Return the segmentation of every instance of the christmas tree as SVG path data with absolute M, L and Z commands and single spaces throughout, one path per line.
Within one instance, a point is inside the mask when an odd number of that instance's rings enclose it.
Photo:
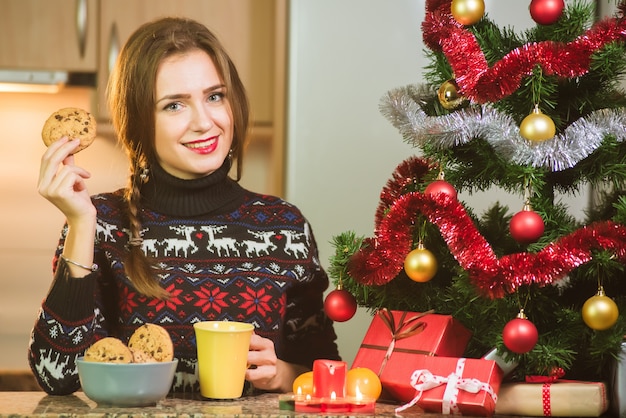
M 341 303 L 327 306 L 327 311 L 346 321 L 351 315 L 351 301 L 373 312 L 381 308 L 452 315 L 474 333 L 464 355 L 478 359 L 494 348 L 506 360 L 519 363 L 511 378 L 521 380 L 530 375 L 550 376 L 562 371 L 567 379 L 606 380 L 610 366 L 619 356 L 626 331 L 626 286 L 624 275 L 626 250 L 626 96 L 619 83 L 626 70 L 626 0 L 617 4 L 617 15 L 597 20 L 593 3 L 579 0 L 566 4 L 561 0 L 532 0 L 528 9 L 537 26 L 520 33 L 490 21 L 482 0 L 427 0 L 422 30 L 430 64 L 425 69 L 423 83 L 393 89 L 380 101 L 381 112 L 399 131 L 403 140 L 416 147 L 416 154 L 400 162 L 380 194 L 380 202 L 375 211 L 373 236 L 363 238 L 349 231 L 334 236 L 329 272 L 340 293 L 328 295 Z M 458 198 L 457 192 L 473 193 L 496 187 L 520 197 L 520 206 L 512 209 L 494 201 L 485 213 L 476 214 Z M 585 187 L 593 188 L 597 202 L 585 212 L 585 220 L 576 219 L 558 196 L 580 194 Z

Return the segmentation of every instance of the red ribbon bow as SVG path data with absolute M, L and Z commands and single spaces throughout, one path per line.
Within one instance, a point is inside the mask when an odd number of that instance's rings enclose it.
M 411 337 L 422 332 L 426 328 L 426 323 L 419 321 L 420 318 L 435 311 L 431 310 L 418 314 L 406 319 L 407 313 L 406 311 L 402 313 L 397 327 L 396 325 L 395 319 L 390 311 L 384 307 L 378 310 L 377 314 L 391 332 L 391 341 L 388 348 L 378 373 L 378 377 L 381 375 L 389 359 L 395 348 L 396 339 L 398 340 Z
M 565 374 L 565 370 L 559 367 L 555 367 L 548 376 L 536 375 L 526 376 L 525 380 L 528 383 L 543 383 L 542 388 L 542 400 L 543 416 L 551 416 L 551 397 L 550 388 L 551 384 L 561 379 Z
M 552 370 L 550 374 L 546 376 L 542 375 L 532 375 L 524 377 L 527 383 L 551 383 L 555 382 L 563 377 L 565 374 L 564 368 L 557 367 Z

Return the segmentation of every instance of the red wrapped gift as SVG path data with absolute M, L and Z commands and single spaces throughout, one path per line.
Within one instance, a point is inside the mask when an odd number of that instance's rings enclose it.
M 416 359 L 425 355 L 430 356 L 434 355 L 456 357 L 461 357 L 471 336 L 471 332 L 451 316 L 435 314 L 430 312 L 421 313 L 380 309 L 374 316 L 351 367 L 366 367 L 377 373 L 382 380 L 385 376 L 392 376 L 397 373 L 408 369 L 415 370 Z
M 397 399 L 408 403 L 396 409 L 397 414 L 416 405 L 424 411 L 448 414 L 458 414 L 474 416 L 490 416 L 494 414 L 498 393 L 502 379 L 502 371 L 495 361 L 482 359 L 422 356 L 417 363 L 417 369 L 407 370 L 385 382 L 387 390 Z

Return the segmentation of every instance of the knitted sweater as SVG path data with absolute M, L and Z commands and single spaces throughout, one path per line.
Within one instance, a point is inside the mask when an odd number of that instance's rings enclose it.
M 123 262 L 129 237 L 123 190 L 92 196 L 97 212 L 97 223 L 94 260 L 101 268 L 83 278 L 71 278 L 61 255 L 68 226 L 63 227 L 53 263 L 54 279 L 48 294 L 43 302 L 33 329 L 28 355 L 30 365 L 42 388 L 50 394 L 68 394 L 80 389 L 75 360 L 96 340 L 106 336 L 115 336 L 126 342 L 135 329 L 144 323 L 155 323 L 164 327 L 171 336 L 178 365 L 172 391 L 198 391 L 196 346 L 193 323 L 204 320 L 228 320 L 254 323 L 256 333 L 273 341 L 279 360 L 310 366 L 315 358 L 339 359 L 332 322 L 323 313 L 323 292 L 328 286 L 328 279 L 320 264 L 316 243 L 309 224 L 297 208 L 279 198 L 250 192 L 228 177 L 228 163 L 208 177 L 195 180 L 182 180 L 169 175 L 157 165 L 151 169 L 150 180 L 142 188 L 143 250 L 159 268 L 158 280 L 171 296 L 168 300 L 148 298 L 137 292 L 124 273 Z

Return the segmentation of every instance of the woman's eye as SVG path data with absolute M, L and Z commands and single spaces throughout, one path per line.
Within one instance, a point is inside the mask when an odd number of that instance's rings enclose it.
M 224 96 L 224 94 L 222 93 L 214 93 L 208 96 L 208 101 L 213 102 L 218 102 L 222 100 Z
M 174 103 L 170 103 L 165 106 L 165 110 L 169 110 L 174 111 L 179 110 L 181 106 L 180 103 L 176 102 L 172 102 Z

